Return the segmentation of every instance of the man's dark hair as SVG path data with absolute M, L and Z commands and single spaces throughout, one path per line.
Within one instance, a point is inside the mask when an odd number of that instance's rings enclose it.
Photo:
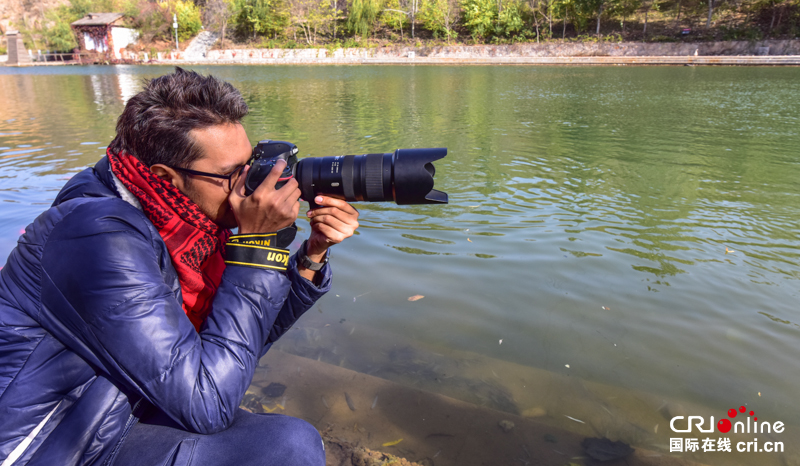
M 211 76 L 205 76 L 177 67 L 174 73 L 156 78 L 147 82 L 144 89 L 129 100 L 117 123 L 117 135 L 108 147 L 114 153 L 124 151 L 136 157 L 149 167 L 155 164 L 185 168 L 203 155 L 189 131 L 229 123 L 239 123 L 249 110 L 241 94 L 230 84 Z

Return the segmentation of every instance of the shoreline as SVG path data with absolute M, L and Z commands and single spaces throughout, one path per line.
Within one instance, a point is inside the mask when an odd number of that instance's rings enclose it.
M 211 50 L 200 53 L 174 52 L 152 54 L 122 51 L 122 60 L 107 61 L 98 56 L 98 61 L 108 64 L 199 65 L 588 65 L 725 66 L 800 66 L 800 39 L 750 42 L 742 41 L 655 43 L 627 42 L 557 42 L 504 45 L 463 45 L 420 47 L 341 48 L 273 49 L 241 49 Z M 88 63 L 70 62 L 35 62 L 8 66 L 49 66 Z
M 360 65 L 481 65 L 485 66 L 498 65 L 587 66 L 800 66 L 800 55 L 778 57 L 746 56 L 725 57 L 717 56 L 690 56 L 686 57 L 664 56 L 620 57 L 505 57 L 485 58 L 481 57 L 465 58 L 420 57 L 416 58 L 370 58 L 348 59 L 326 58 L 293 58 L 271 59 L 194 60 L 178 59 L 170 60 L 126 61 L 111 63 L 102 63 L 107 65 L 131 65 L 184 66 L 188 65 L 211 66 L 241 65 L 256 66 L 307 65 L 351 66 Z M 101 63 L 56 62 L 34 62 L 20 65 L 4 65 L 8 67 L 24 68 L 42 66 L 80 66 L 97 65 Z
M 534 57 L 456 58 L 427 57 L 407 58 L 332 59 L 328 58 L 307 59 L 260 59 L 238 60 L 167 60 L 155 61 L 145 64 L 166 65 L 486 65 L 551 65 L 622 66 L 632 65 L 653 66 L 800 66 L 800 55 L 777 57 L 741 56 L 733 57 L 705 56 L 676 57 L 672 56 L 614 57 Z

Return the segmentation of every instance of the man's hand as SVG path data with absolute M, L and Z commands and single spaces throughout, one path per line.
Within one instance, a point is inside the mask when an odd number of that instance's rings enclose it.
M 276 190 L 275 186 L 286 165 L 285 160 L 278 160 L 266 178 L 250 196 L 245 196 L 245 184 L 246 175 L 251 167 L 247 166 L 238 179 L 228 199 L 233 210 L 239 227 L 239 234 L 270 233 L 289 226 L 296 220 L 299 212 L 301 194 L 297 181 L 293 178 L 287 181 L 284 186 Z
M 357 210 L 345 201 L 334 197 L 318 195 L 314 201 L 319 207 L 308 212 L 308 216 L 312 230 L 308 243 L 306 252 L 311 261 L 319 262 L 331 245 L 336 244 L 353 235 L 359 224 L 357 220 L 359 215 Z
M 319 207 L 308 212 L 308 216 L 312 230 L 311 234 L 308 240 L 306 253 L 310 260 L 318 263 L 322 261 L 327 250 L 331 245 L 336 244 L 353 235 L 359 225 L 357 219 L 359 215 L 356 209 L 343 200 L 328 196 L 315 196 L 314 201 Z M 317 273 L 307 269 L 298 264 L 299 275 L 313 282 Z

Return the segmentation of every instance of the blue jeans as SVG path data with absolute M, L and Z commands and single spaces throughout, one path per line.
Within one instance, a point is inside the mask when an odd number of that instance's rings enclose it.
M 114 466 L 218 466 L 229 465 L 244 466 L 248 465 L 271 466 L 325 466 L 324 448 L 320 435 L 314 427 L 302 420 L 278 414 L 254 414 L 239 409 L 230 428 L 218 433 L 209 435 L 193 434 L 181 429 L 163 413 L 145 417 L 131 429 L 113 463 Z

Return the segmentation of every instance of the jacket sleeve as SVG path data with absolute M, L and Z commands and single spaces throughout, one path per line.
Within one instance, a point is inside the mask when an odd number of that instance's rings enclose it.
M 196 332 L 162 273 L 164 262 L 170 260 L 163 243 L 139 211 L 121 215 L 116 211 L 91 206 L 105 203 L 89 203 L 77 208 L 56 225 L 44 247 L 42 259 L 42 302 L 40 313 L 41 324 L 66 345 L 128 389 L 138 392 L 190 432 L 214 433 L 230 426 L 239 403 L 250 382 L 270 333 L 291 289 L 291 281 L 279 272 L 240 266 L 227 266 L 213 302 L 213 310 L 200 333 Z M 80 211 L 94 208 L 91 214 Z M 300 307 L 292 304 L 291 311 Z
M 297 269 L 297 252 L 290 259 L 286 273 L 291 285 L 286 301 L 277 317 L 267 340 L 263 353 L 287 331 L 320 297 L 330 290 L 331 282 L 331 271 L 329 262 L 318 272 L 321 276 L 319 287 L 315 286 L 312 282 L 301 276 Z

